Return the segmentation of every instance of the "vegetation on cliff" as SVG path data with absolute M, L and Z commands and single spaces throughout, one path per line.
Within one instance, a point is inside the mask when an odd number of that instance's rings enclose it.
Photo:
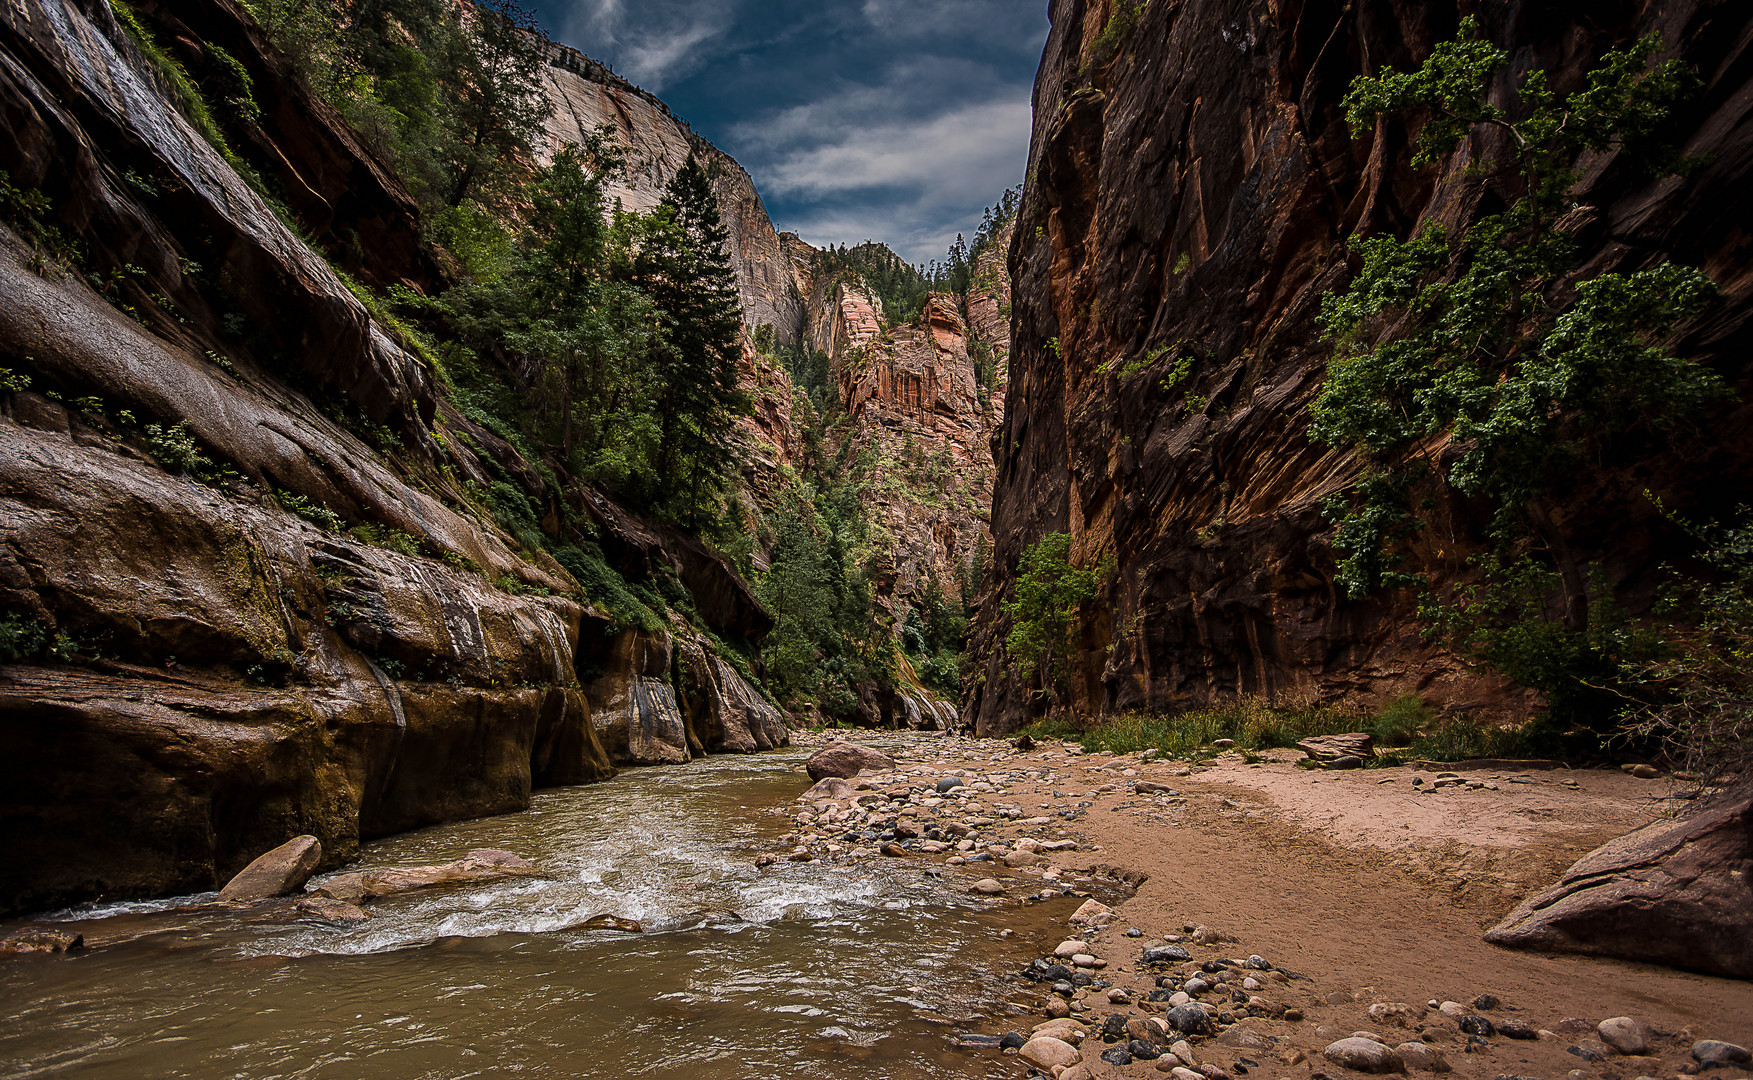
M 1474 165 L 1473 182 L 1507 194 L 1507 205 L 1460 230 L 1429 224 L 1407 240 L 1388 235 L 1353 238 L 1363 266 L 1347 288 L 1326 297 L 1321 322 L 1338 346 L 1309 427 L 1313 439 L 1356 450 L 1372 467 L 1351 491 L 1329 500 L 1327 511 L 1337 523 L 1340 583 L 1356 599 L 1382 587 L 1416 587 L 1430 625 L 1451 647 L 1542 693 L 1557 731 L 1608 733 L 1629 704 L 1641 715 L 1665 695 L 1697 726 L 1700 687 L 1723 667 L 1716 650 L 1738 648 L 1746 581 L 1705 587 L 1706 626 L 1694 632 L 1658 613 L 1634 621 L 1618 607 L 1605 575 L 1579 557 L 1563 503 L 1581 469 L 1639 469 L 1735 395 L 1719 374 L 1673 352 L 1678 331 L 1717 301 L 1718 288 L 1701 270 L 1665 262 L 1579 280 L 1583 257 L 1573 235 L 1589 213 L 1572 199 L 1580 154 L 1621 151 L 1663 176 L 1688 167 L 1661 138 L 1667 117 L 1695 80 L 1676 59 L 1653 65 L 1654 38 L 1608 53 L 1582 90 L 1560 98 L 1537 69 L 1523 79 L 1514 111 L 1487 102 L 1487 84 L 1509 55 L 1480 38 L 1477 23 L 1467 19 L 1457 40 L 1438 45 L 1419 71 L 1358 78 L 1345 102 L 1353 132 L 1366 132 L 1382 114 L 1423 110 L 1414 164 L 1437 162 L 1482 127 L 1508 134 L 1505 158 Z M 1414 538 L 1431 529 L 1442 549 L 1467 546 L 1451 515 L 1437 514 L 1438 493 L 1479 500 L 1490 508 L 1484 549 L 1458 584 L 1403 570 Z M 1705 560 L 1737 566 L 1722 548 L 1705 543 Z

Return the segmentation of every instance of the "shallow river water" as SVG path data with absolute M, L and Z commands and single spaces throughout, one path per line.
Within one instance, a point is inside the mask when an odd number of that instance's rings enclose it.
M 430 891 L 376 902 L 374 919 L 357 927 L 166 912 L 167 904 L 119 905 L 57 914 L 98 942 L 140 936 L 71 955 L 0 961 L 0 1076 L 320 1078 L 607 1077 L 906 1077 L 984 1072 L 981 1061 L 950 1046 L 1003 992 L 993 973 L 1015 967 L 1016 950 L 997 931 L 1067 912 L 992 908 L 964 893 L 965 882 L 914 860 L 753 867 L 754 854 L 773 847 L 787 820 L 760 810 L 793 799 L 809 782 L 793 768 L 800 750 L 626 771 L 603 785 L 539 792 L 526 813 L 435 827 L 370 844 L 354 868 L 442 862 L 479 847 L 501 847 L 537 861 L 548 877 Z M 603 912 L 640 921 L 641 935 L 576 928 Z

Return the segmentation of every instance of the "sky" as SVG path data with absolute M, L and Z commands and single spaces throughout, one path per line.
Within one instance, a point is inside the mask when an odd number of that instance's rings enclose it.
M 1030 94 L 1048 28 L 1045 0 L 541 0 L 537 13 L 549 32 L 664 100 L 679 117 L 750 170 L 776 226 L 818 246 L 878 240 L 915 264 L 942 258 L 959 231 L 971 240 L 983 210 L 1024 177 L 1030 129 Z

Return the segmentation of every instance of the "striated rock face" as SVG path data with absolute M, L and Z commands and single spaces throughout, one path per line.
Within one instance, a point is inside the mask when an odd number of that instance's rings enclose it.
M 746 322 L 751 328 L 763 322 L 774 327 L 778 341 L 795 341 L 805 308 L 786 253 L 750 176 L 739 164 L 697 135 L 654 96 L 633 86 L 582 54 L 558 47 L 543 82 L 554 108 L 548 122 L 550 154 L 566 142 L 577 143 L 606 125 L 626 155 L 626 174 L 607 188 L 608 196 L 630 210 L 648 211 L 656 206 L 668 182 L 694 151 L 712 176 L 722 220 L 730 235 L 730 247 Z
M 1527 700 L 1421 641 L 1409 600 L 1343 601 L 1318 504 L 1357 477 L 1357 460 L 1306 440 L 1307 409 L 1318 393 L 1328 353 L 1313 322 L 1322 294 L 1348 280 L 1343 238 L 1358 229 L 1407 233 L 1425 219 L 1461 225 L 1480 212 L 1481 186 L 1467 180 L 1469 162 L 1502 149 L 1476 140 L 1435 170 L 1412 170 L 1405 125 L 1388 122 L 1354 142 L 1339 104 L 1354 75 L 1415 67 L 1459 22 L 1454 4 L 1238 5 L 1222 0 L 1142 5 L 1128 33 L 1102 35 L 1118 5 L 1112 0 L 1054 0 L 1051 31 L 1036 87 L 1030 177 L 1009 258 L 1016 303 L 1005 420 L 995 441 L 994 562 L 977 623 L 985 677 L 969 687 L 963 708 L 984 733 L 1014 729 L 1039 709 L 1004 657 L 1001 606 L 1022 550 L 1050 531 L 1069 531 L 1079 561 L 1114 555 L 1119 572 L 1103 614 L 1086 616 L 1072 696 L 1087 711 L 1159 708 L 1259 692 L 1369 701 L 1409 690 L 1494 715 L 1522 712 Z M 1495 42 L 1511 46 L 1516 70 L 1547 68 L 1557 91 L 1571 93 L 1606 49 L 1652 31 L 1699 70 L 1704 88 L 1672 122 L 1685 152 L 1712 159 L 1687 182 L 1653 182 L 1611 153 L 1587 162 L 1577 200 L 1590 211 L 1578 235 L 1592 273 L 1636 268 L 1663 256 L 1702 267 L 1723 285 L 1727 298 L 1678 344 L 1748 388 L 1753 284 L 1742 250 L 1753 221 L 1747 186 L 1753 162 L 1745 39 L 1753 12 L 1732 2 L 1653 1 L 1604 9 L 1513 3 L 1474 10 Z M 1710 491 L 1743 486 L 1753 445 L 1746 408 L 1714 422 L 1709 462 L 1666 460 L 1636 479 L 1603 474 L 1580 483 L 1564 513 L 1635 604 L 1660 553 L 1643 548 L 1655 510 L 1627 512 L 1614 489 L 1656 483 L 1671 506 L 1708 506 Z M 1424 565 L 1460 569 L 1460 554 L 1431 540 Z M 1184 380 L 1168 378 L 1182 359 L 1191 362 Z M 1510 101 L 1509 74 L 1493 90 Z
M 691 752 L 776 745 L 786 738 L 753 689 L 707 654 L 678 704 L 671 642 L 617 635 L 558 562 L 507 534 L 478 508 L 464 484 L 514 483 L 561 528 L 557 492 L 506 442 L 457 414 L 428 363 L 371 315 L 339 276 L 175 110 L 105 3 L 23 0 L 0 11 L 0 161 L 13 186 L 48 196 L 42 220 L 82 246 L 76 255 L 54 250 L 28 221 L 0 228 L 0 365 L 29 388 L 0 390 L 0 743 L 23 767 L 0 797 L 0 915 L 84 900 L 209 891 L 291 836 L 313 836 L 327 866 L 351 859 L 362 839 L 442 821 L 523 809 L 534 786 L 599 781 L 615 771 L 605 733 L 621 760 L 685 760 Z M 316 228 L 366 241 L 357 272 L 379 282 L 432 280 L 411 201 L 323 105 L 296 88 L 227 0 L 192 0 L 172 13 L 141 4 L 196 72 L 212 40 L 249 68 L 265 120 L 241 154 L 277 157 L 269 176 L 296 177 L 332 212 Z M 564 480 L 568 509 L 598 526 L 625 565 L 663 568 L 695 592 L 704 625 L 755 640 L 772 625 L 735 569 L 687 537 L 665 536 Z M 676 633 L 704 652 L 705 635 L 681 626 Z

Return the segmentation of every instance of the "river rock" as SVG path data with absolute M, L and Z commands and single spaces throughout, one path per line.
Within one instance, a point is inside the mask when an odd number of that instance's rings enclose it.
M 322 857 L 322 845 L 314 835 L 300 835 L 259 856 L 232 878 L 219 893 L 218 900 L 229 902 L 250 902 L 287 895 L 301 890 L 320 864 Z
M 34 953 L 63 953 L 78 950 L 84 947 L 82 934 L 69 931 L 49 928 L 25 928 L 11 933 L 0 939 L 0 956 Z
M 1169 1009 L 1164 1016 L 1164 1020 L 1176 1031 L 1186 1034 L 1208 1034 L 1211 1030 L 1211 1020 L 1205 1009 L 1195 1002 L 1188 1002 Z
M 1346 733 L 1313 737 L 1297 742 L 1297 747 L 1315 761 L 1323 763 L 1334 762 L 1347 757 L 1366 759 L 1373 756 L 1373 738 L 1367 733 Z
M 865 770 L 884 771 L 895 769 L 895 761 L 887 755 L 864 745 L 836 739 L 814 753 L 806 760 L 806 771 L 812 780 L 819 781 L 827 777 L 850 779 Z
M 1601 1021 L 1597 1029 L 1600 1038 L 1603 1043 L 1628 1056 L 1644 1054 L 1647 1048 L 1647 1031 L 1641 1023 L 1627 1015 Z
M 1416 1029 L 1426 1014 L 1423 1008 L 1400 1002 L 1378 1002 L 1370 1006 L 1367 1013 L 1371 1020 L 1381 1023 L 1386 1023 L 1410 1029 Z
M 995 879 L 987 878 L 976 882 L 969 887 L 969 891 L 981 895 L 998 895 L 1004 891 L 1002 884 Z
M 1018 1056 L 1026 1062 L 1049 1072 L 1057 1066 L 1069 1068 L 1081 1062 L 1081 1053 L 1069 1043 L 1051 1036 L 1036 1036 L 1028 1041 L 1018 1052 Z
M 1354 1036 L 1333 1042 L 1322 1051 L 1324 1057 L 1335 1065 L 1361 1072 L 1376 1073 L 1405 1072 L 1405 1063 L 1394 1049 L 1374 1040 Z
M 964 786 L 964 782 L 960 777 L 952 776 L 944 776 L 937 781 L 934 788 L 937 793 L 944 794 L 951 792 L 956 788 Z
M 1753 1060 L 1753 1054 L 1745 1047 L 1739 1045 L 1716 1040 L 1700 1040 L 1694 1043 L 1691 1052 L 1693 1057 L 1701 1067 L 1725 1067 L 1735 1065 L 1745 1065 Z
M 534 864 L 506 851 L 495 849 L 477 849 L 450 863 L 413 867 L 380 869 L 339 875 L 323 883 L 317 891 L 319 895 L 355 903 L 403 892 L 441 885 L 478 883 L 517 877 L 537 876 L 540 872 Z
M 373 917 L 370 912 L 352 903 L 323 896 L 311 896 L 297 900 L 294 905 L 294 911 L 301 915 L 336 925 L 352 925 L 369 920 Z
M 1452 1070 L 1442 1051 L 1421 1041 L 1407 1041 L 1395 1047 L 1394 1051 L 1410 1069 L 1438 1073 L 1444 1073 Z
M 1002 856 L 1001 860 L 1007 868 L 1019 868 L 1040 866 L 1049 862 L 1046 858 L 1033 852 L 1023 851 L 1012 851 Z
M 1078 908 L 1070 918 L 1071 925 L 1092 928 L 1102 928 L 1111 924 L 1116 917 L 1116 912 L 1111 908 L 1091 898 Z
M 809 805 L 824 800 L 843 801 L 854 797 L 856 789 L 850 780 L 835 776 L 829 776 L 822 779 L 800 796 L 797 801 Z
M 1148 946 L 1141 953 L 1143 962 L 1153 964 L 1159 964 L 1191 960 L 1191 954 L 1182 946 L 1170 944 Z
M 1739 978 L 1753 978 L 1753 904 L 1748 904 L 1744 869 L 1753 859 L 1753 798 L 1745 798 L 1679 821 L 1661 820 L 1619 838 L 1582 857 L 1554 886 L 1524 901 L 1485 936 L 1493 944 L 1534 950 L 1585 953 L 1660 964 Z

